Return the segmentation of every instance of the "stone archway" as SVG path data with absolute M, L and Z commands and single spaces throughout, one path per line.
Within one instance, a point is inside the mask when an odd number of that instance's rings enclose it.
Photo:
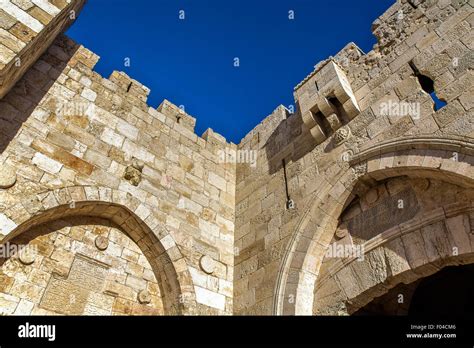
M 313 203 L 304 213 L 291 240 L 281 265 L 274 296 L 274 314 L 312 314 L 314 299 L 314 288 L 325 253 L 335 233 L 339 217 L 360 188 L 364 188 L 369 182 L 405 175 L 411 177 L 438 178 L 442 177 L 444 181 L 462 185 L 467 188 L 474 189 L 474 141 L 468 138 L 421 136 L 417 137 L 405 137 L 370 146 L 351 157 L 348 170 L 333 180 L 334 184 L 329 184 L 314 194 Z
M 107 223 L 115 229 L 114 233 L 121 231 L 135 246 L 135 251 L 139 251 L 149 264 L 153 274 L 159 287 L 159 293 L 163 306 L 163 314 L 180 314 L 193 313 L 195 306 L 195 297 L 191 279 L 185 260 L 171 235 L 157 220 L 152 209 L 137 199 L 123 192 L 107 188 L 87 186 L 87 187 L 78 186 L 59 189 L 28 197 L 20 203 L 6 209 L 2 214 L 2 233 L 6 236 L 1 240 L 2 244 L 13 242 L 24 234 L 39 227 L 73 218 L 86 219 L 101 219 L 102 224 Z M 77 253 L 90 259 L 94 257 L 85 250 Z M 99 252 L 98 257 L 95 261 L 101 262 Z M 137 297 L 139 291 L 137 287 Z
M 465 265 L 448 266 L 431 275 L 408 284 L 400 284 L 393 288 L 385 294 L 376 298 L 352 314 L 357 316 L 404 315 L 430 317 L 455 317 L 472 316 L 474 313 L 474 298 L 471 296 L 474 291 L 474 263 Z
M 8 243 L 8 247 L 21 246 L 20 252 L 0 261 L 0 272 L 2 280 L 0 286 L 0 296 L 5 304 L 2 308 L 5 314 L 34 315 L 164 315 L 165 311 L 161 294 L 161 284 L 167 280 L 159 277 L 163 272 L 157 268 L 156 263 L 150 264 L 149 259 L 123 229 L 106 219 L 87 216 L 71 216 L 46 222 L 31 228 L 16 237 Z

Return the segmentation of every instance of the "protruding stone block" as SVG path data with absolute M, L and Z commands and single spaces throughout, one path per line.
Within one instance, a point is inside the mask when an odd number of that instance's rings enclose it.
M 108 238 L 107 238 L 104 236 L 97 236 L 95 240 L 95 245 L 99 250 L 103 251 L 107 249 L 109 244 Z
M 295 92 L 295 98 L 299 103 L 304 124 L 311 130 L 318 125 L 320 129 L 311 132 L 318 144 L 325 140 L 320 135 L 320 130 L 325 134 L 331 134 L 341 127 L 347 120 L 351 120 L 361 112 L 351 87 L 348 79 L 344 72 L 334 60 L 330 59 L 319 67 L 304 83 L 298 86 Z M 319 113 L 328 121 L 330 129 L 324 129 L 324 127 L 328 128 L 322 120 L 318 121 L 312 116 L 316 113 Z M 316 86 L 315 90 L 312 86 Z

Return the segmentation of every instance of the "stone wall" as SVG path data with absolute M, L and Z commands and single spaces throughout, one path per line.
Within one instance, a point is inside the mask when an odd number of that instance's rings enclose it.
M 406 267 L 402 279 L 410 279 L 419 265 L 395 241 L 432 222 L 440 229 L 430 228 L 435 237 L 447 232 L 443 241 L 425 239 L 427 251 L 445 247 L 444 239 L 453 241 L 448 246 L 462 248 L 463 262 L 471 262 L 472 248 L 465 245 L 471 236 L 474 179 L 473 50 L 473 3 L 465 0 L 399 0 L 371 25 L 378 42 L 368 54 L 351 42 L 333 57 L 317 64 L 312 72 L 295 88 L 295 113 L 280 105 L 236 146 L 209 128 L 201 137 L 194 133 L 195 118 L 165 99 L 157 109 L 147 105 L 148 88 L 122 72 L 115 71 L 106 79 L 92 70 L 100 57 L 59 33 L 70 23 L 70 9 L 80 9 L 83 1 L 3 0 L 0 12 L 0 48 L 2 85 L 0 107 L 0 239 L 3 245 L 28 244 L 36 253 L 24 262 L 7 257 L 0 267 L 0 306 L 5 313 L 124 314 L 348 314 L 358 309 L 345 306 L 354 300 L 360 307 L 389 288 L 379 285 L 386 280 L 377 272 L 388 264 L 374 261 L 390 241 Z M 351 245 L 366 246 L 368 264 L 359 271 L 367 277 L 342 284 L 337 275 L 355 264 L 350 256 L 339 260 L 325 259 L 330 246 L 347 238 Z M 423 275 L 460 260 L 445 253 L 423 258 Z M 53 305 L 52 294 L 63 286 L 82 299 L 61 310 Z M 428 182 L 440 197 L 431 201 L 416 188 Z M 26 38 L 14 34 L 25 25 L 37 33 Z M 391 205 L 402 200 L 405 211 L 395 211 Z M 105 270 L 111 270 L 103 283 L 95 279 Z M 454 205 L 456 191 L 464 196 L 460 206 Z M 442 107 L 434 105 L 436 97 L 447 103 Z M 394 277 L 389 286 L 396 287 L 401 278 Z M 83 276 L 86 288 L 76 282 Z M 58 302 L 71 300 L 58 296 Z
M 472 146 L 474 134 L 473 87 L 473 3 L 466 1 L 398 1 L 373 23 L 372 28 L 378 41 L 373 50 L 365 54 L 352 42 L 333 57 L 316 65 L 314 70 L 295 89 L 296 112 L 292 115 L 282 107 L 276 110 L 242 140 L 238 148 L 258 151 L 257 169 L 237 166 L 236 217 L 235 243 L 237 251 L 234 284 L 234 311 L 239 314 L 311 314 L 318 301 L 313 292 L 323 258 L 339 223 L 341 213 L 351 202 L 388 177 L 404 176 L 431 177 L 472 187 Z M 369 219 L 362 219 L 358 227 L 370 238 L 393 226 L 372 226 Z M 431 96 L 432 92 L 448 104 L 438 110 Z M 412 217 L 408 211 L 406 216 L 395 216 L 393 224 L 397 225 Z M 453 178 L 452 170 L 460 175 Z
M 183 305 L 183 313 L 232 314 L 233 247 L 235 176 L 235 165 L 223 163 L 219 153 L 236 146 L 226 142 L 223 137 L 209 129 L 201 138 L 194 133 L 195 119 L 166 100 L 156 110 L 146 104 L 149 89 L 121 72 L 113 72 L 109 78 L 104 78 L 92 70 L 99 57 L 61 34 L 0 102 L 0 160 L 4 185 L 0 191 L 1 221 L 0 233 L 5 242 L 17 234 L 17 226 L 27 224 L 32 218 L 47 213 L 49 208 L 81 202 L 119 204 L 151 229 L 160 247 L 154 245 L 172 261 L 179 287 L 168 307 Z M 141 275 L 138 282 L 145 288 L 145 275 Z M 146 255 L 147 246 L 141 245 L 138 237 L 136 241 Z M 66 213 L 54 214 L 55 219 L 63 219 Z M 117 283 L 127 285 L 123 276 Z M 66 190 L 65 196 L 59 196 L 60 190 Z M 77 251 L 74 257 L 78 257 L 85 253 Z M 121 262 L 128 261 L 123 253 Z M 36 296 L 43 296 L 39 289 Z

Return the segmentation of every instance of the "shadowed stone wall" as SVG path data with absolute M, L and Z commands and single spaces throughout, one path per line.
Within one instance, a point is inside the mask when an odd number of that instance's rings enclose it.
M 75 0 L 0 0 L 0 75 L 3 79 L 0 92 L 0 238 L 3 244 L 38 246 L 28 262 L 8 256 L 0 267 L 0 306 L 5 313 L 204 314 L 351 314 L 404 281 L 415 281 L 455 262 L 472 262 L 474 152 L 472 0 L 398 0 L 371 25 L 378 43 L 366 54 L 352 42 L 316 67 L 294 90 L 295 112 L 280 105 L 236 145 L 209 129 L 201 136 L 194 134 L 195 118 L 165 99 L 157 109 L 146 104 L 150 89 L 118 70 L 106 79 L 92 70 L 100 57 L 60 33 L 75 17 L 84 2 Z M 362 264 L 352 255 L 327 256 L 339 244 L 362 249 Z M 78 301 L 56 295 L 61 288 L 68 288 Z M 62 309 L 55 307 L 53 297 L 70 305 Z M 424 255 L 410 254 L 414 244 Z M 24 38 L 28 28 L 36 33 Z M 85 279 L 85 288 L 76 279 Z M 104 282 L 97 281 L 107 272 Z

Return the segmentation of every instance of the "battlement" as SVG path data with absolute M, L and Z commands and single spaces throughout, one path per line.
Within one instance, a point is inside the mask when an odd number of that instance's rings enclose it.
M 143 102 L 146 102 L 149 94 L 150 93 L 150 89 L 139 82 L 131 78 L 123 72 L 119 71 L 113 71 L 109 78 L 110 81 L 114 83 L 124 92 L 128 93 L 128 95 L 132 97 L 137 98 Z
M 196 119 L 185 112 L 182 108 L 178 107 L 165 99 L 159 106 L 157 110 L 166 116 L 176 120 L 176 122 L 180 124 L 184 127 L 193 131 L 196 123 Z
M 194 302 L 188 313 L 230 314 L 232 310 L 233 240 L 235 210 L 235 162 L 225 156 L 237 147 L 209 128 L 201 137 L 195 134 L 196 119 L 166 99 L 156 108 L 147 104 L 150 89 L 121 71 L 113 71 L 107 79 L 93 70 L 100 57 L 62 34 L 56 35 L 63 27 L 54 27 L 52 35 L 47 26 L 38 27 L 38 36 L 47 37 L 51 42 L 43 40 L 35 43 L 35 48 L 27 52 L 32 62 L 28 68 L 14 73 L 18 80 L 4 86 L 5 95 L 0 100 L 0 176 L 13 172 L 14 180 L 13 185 L 0 183 L 0 241 L 12 226 L 21 224 L 16 214 L 4 211 L 3 204 L 19 198 L 21 202 L 31 201 L 24 196 L 28 194 L 35 196 L 30 200 L 43 200 L 43 192 L 60 189 L 78 194 L 59 201 L 58 210 L 91 202 L 94 211 L 101 211 L 99 204 L 111 211 L 118 205 L 125 209 L 119 214 L 114 213 L 107 215 L 135 215 L 151 226 L 149 230 L 154 241 L 149 244 L 150 248 L 160 247 L 153 259 L 177 262 L 181 279 L 188 279 L 185 287 L 177 292 L 186 293 L 187 301 Z M 128 228 L 130 238 L 137 237 L 130 247 L 134 249 L 134 270 L 129 272 L 132 284 L 122 285 L 131 296 L 128 301 L 136 299 L 144 284 L 143 266 L 138 265 L 138 257 L 146 260 L 149 252 L 142 253 L 146 239 L 136 236 L 140 228 L 131 220 L 116 222 L 122 231 Z M 11 0 L 6 8 L 19 17 L 11 21 L 19 21 L 25 17 L 16 6 L 28 7 L 31 2 Z M 159 314 L 161 301 L 159 292 L 154 294 L 158 296 L 153 306 L 146 306 L 137 299 L 135 304 L 142 314 L 153 307 Z M 176 307 L 177 296 L 166 284 L 165 291 L 170 292 L 165 308 L 169 310 Z M 60 1 L 33 0 L 32 3 L 47 6 Z M 116 262 L 131 262 L 118 252 Z M 83 1 L 70 0 L 69 6 L 81 6 Z M 0 26 L 9 18 L 0 11 Z M 1 44 L 12 44 L 0 34 Z M 129 310 L 115 307 L 115 313 Z M 54 207 L 45 204 L 41 211 Z M 92 226 L 95 221 L 85 218 Z M 58 19 L 63 13 L 55 11 Z M 123 238 L 118 243 L 125 247 Z M 148 279 L 154 280 L 152 271 Z M 69 211 L 78 214 L 79 209 Z
M 395 177 L 416 176 L 428 181 L 435 177 L 449 182 L 450 174 L 442 169 L 448 167 L 449 154 L 460 152 L 459 146 L 453 150 L 458 135 L 462 134 L 468 143 L 473 143 L 474 132 L 473 95 L 473 30 L 474 10 L 472 1 L 398 0 L 372 24 L 372 29 L 377 41 L 367 54 L 351 42 L 335 55 L 316 64 L 313 70 L 294 88 L 295 113 L 286 115 L 280 106 L 245 136 L 238 148 L 258 152 L 258 166 L 253 170 L 243 166 L 237 167 L 235 245 L 240 252 L 236 257 L 235 292 L 235 314 L 322 314 L 339 315 L 363 297 L 340 300 L 357 281 L 343 281 L 350 272 L 360 272 L 355 268 L 336 276 L 331 257 L 325 257 L 325 248 L 335 245 L 353 245 L 359 234 L 344 222 L 362 211 L 358 222 L 364 231 L 372 229 L 372 223 L 363 220 L 374 213 L 380 220 L 379 209 L 386 210 L 386 202 L 379 197 L 387 192 L 376 185 L 386 182 L 388 191 L 395 187 Z M 368 237 L 365 247 L 384 242 L 379 230 Z M 473 177 L 472 164 L 463 159 L 457 163 L 466 168 L 467 177 Z M 371 158 L 358 161 L 360 149 L 368 149 Z M 418 148 L 418 142 L 425 150 L 431 147 L 439 149 L 433 157 Z M 374 269 L 383 264 L 372 260 Z M 394 214 L 386 214 L 383 219 L 390 220 Z M 266 293 L 261 289 L 272 289 L 274 293 Z M 402 231 L 409 223 L 396 228 Z M 372 286 L 362 282 L 367 288 Z
M 372 31 L 377 40 L 370 52 L 365 53 L 352 41 L 336 54 L 316 64 L 312 72 L 294 87 L 294 97 L 297 108 L 295 114 L 302 119 L 304 126 L 311 134 L 317 145 L 322 143 L 339 129 L 353 120 L 371 104 L 370 91 L 374 89 L 384 93 L 386 89 L 382 89 L 380 85 L 390 74 L 399 73 L 399 78 L 403 79 L 414 72 L 407 64 L 413 60 L 412 66 L 416 66 L 417 71 L 430 77 L 435 83 L 435 88 L 442 99 L 447 101 L 449 97 L 445 95 L 440 82 L 435 82 L 439 72 L 434 71 L 437 66 L 427 66 L 426 62 L 447 47 L 448 42 L 443 39 L 442 44 L 432 45 L 443 34 L 466 36 L 463 39 L 467 45 L 469 28 L 460 23 L 456 28 L 453 24 L 468 13 L 466 1 L 460 1 L 451 5 L 446 1 L 398 0 L 372 24 Z M 462 59 L 463 70 L 470 59 L 466 54 Z M 240 143 L 245 143 L 249 135 L 255 133 L 253 129 Z M 451 59 L 461 59 L 452 52 Z M 430 47 L 424 55 L 417 55 Z M 460 8 L 464 9 L 456 13 Z
M 342 50 L 337 53 L 335 57 L 330 57 L 327 59 L 320 62 L 315 65 L 313 71 L 309 74 L 299 83 L 294 87 L 295 92 L 299 89 L 316 74 L 331 60 L 342 63 L 340 64 L 346 67 L 348 66 L 349 58 L 347 57 L 359 57 L 365 54 L 355 43 L 351 42 L 345 46 Z

